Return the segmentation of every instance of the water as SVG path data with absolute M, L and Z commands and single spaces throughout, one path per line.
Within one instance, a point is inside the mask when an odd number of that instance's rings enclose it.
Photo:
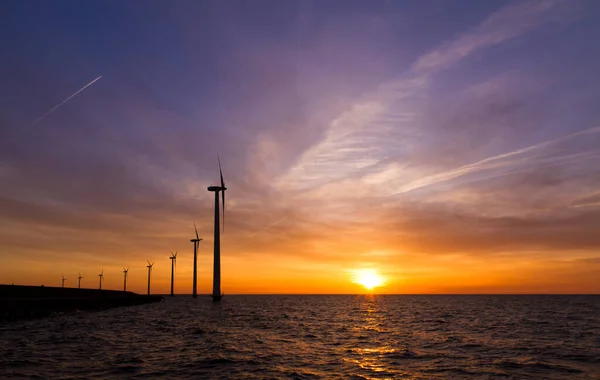
M 115 309 L 99 312 L 73 314 L 0 326 L 0 378 L 104 379 L 119 378 L 151 378 L 194 379 L 203 378 L 242 379 L 262 378 L 449 379 L 600 379 L 600 296 L 586 296 L 227 296 L 220 305 L 212 304 L 208 298 L 194 299 L 180 296 L 160 303 Z

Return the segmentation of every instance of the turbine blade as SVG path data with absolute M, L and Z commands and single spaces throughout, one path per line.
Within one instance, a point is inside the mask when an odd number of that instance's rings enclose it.
M 222 232 L 224 232 L 225 216 L 225 185 L 222 172 L 219 155 L 217 154 L 220 175 L 221 185 L 222 191 L 221 189 L 222 195 L 222 215 L 223 213 L 222 222 Z
M 225 186 L 222 171 L 220 161 L 219 155 L 217 154 L 219 169 L 220 173 L 221 187 L 224 188 Z
M 197 240 L 198 238 L 199 240 L 199 237 L 195 223 L 194 221 L 194 227 Z

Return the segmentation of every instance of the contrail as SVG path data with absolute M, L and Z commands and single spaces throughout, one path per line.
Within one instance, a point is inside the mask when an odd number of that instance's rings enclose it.
M 29 127 L 33 126 L 60 107 L 74 97 L 85 89 L 90 86 L 101 78 L 103 76 L 99 76 L 68 97 L 60 103 L 52 108 L 40 117 L 33 122 Z
M 412 182 L 396 191 L 384 196 L 393 196 L 405 193 L 422 188 L 453 180 L 469 174 L 491 169 L 509 166 L 506 164 L 502 164 L 503 160 L 516 158 L 530 152 L 551 146 L 581 135 L 600 133 L 600 125 L 575 132 L 520 149 L 490 157 L 440 173 L 428 176 Z M 556 157 L 557 162 L 545 164 L 534 164 L 526 168 L 520 169 L 506 173 L 494 174 L 476 179 L 466 181 L 466 183 L 508 175 L 534 169 L 538 167 L 557 164 L 562 159 L 567 159 L 563 162 L 575 161 L 584 159 L 595 158 L 596 154 L 594 156 L 581 158 L 579 155 L 572 159 L 567 156 L 562 156 Z M 531 158 L 525 157 L 520 160 L 534 160 Z M 494 161 L 499 163 L 494 167 Z
M 255 236 L 261 232 L 283 221 L 287 219 L 290 216 L 285 216 L 279 220 L 273 223 L 272 223 L 250 235 L 250 237 L 254 237 Z

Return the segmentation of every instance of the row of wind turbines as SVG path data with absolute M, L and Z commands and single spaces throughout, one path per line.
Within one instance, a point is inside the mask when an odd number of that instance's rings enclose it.
M 221 290 L 220 243 L 221 227 L 220 217 L 221 209 L 220 204 L 219 193 L 221 194 L 223 219 L 223 230 L 224 232 L 225 206 L 225 192 L 227 189 L 225 186 L 219 157 L 217 155 L 220 175 L 220 186 L 209 186 L 207 191 L 215 193 L 214 226 L 214 246 L 213 269 L 213 287 L 211 295 L 213 302 L 219 302 L 223 296 Z M 195 238 L 189 240 L 194 244 L 193 253 L 193 268 L 192 297 L 197 298 L 197 256 L 201 239 L 194 222 Z M 171 268 L 170 296 L 174 296 L 174 281 L 177 253 L 170 252 Z M 147 261 L 148 265 L 147 294 L 150 295 L 151 285 L 151 273 L 154 262 Z M 123 274 L 124 278 L 123 287 L 123 291 L 127 291 L 127 279 L 129 268 L 123 268 Z M 102 284 L 104 279 L 103 268 L 99 276 L 99 290 L 102 290 Z M 81 288 L 81 281 L 84 277 L 79 272 L 78 279 L 78 288 Z M 66 279 L 63 274 L 62 279 L 62 287 L 64 287 Z

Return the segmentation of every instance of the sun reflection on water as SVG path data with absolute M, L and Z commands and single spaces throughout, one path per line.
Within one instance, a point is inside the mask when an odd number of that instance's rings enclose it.
M 360 315 L 352 329 L 355 333 L 356 339 L 355 346 L 349 350 L 350 355 L 344 360 L 363 370 L 359 373 L 366 378 L 371 378 L 363 372 L 366 371 L 375 374 L 377 379 L 393 379 L 399 376 L 404 376 L 407 374 L 400 369 L 392 367 L 389 362 L 386 362 L 386 355 L 392 355 L 397 351 L 394 347 L 389 345 L 389 340 L 381 338 L 388 335 L 392 332 L 385 326 L 388 322 L 388 312 L 384 307 L 381 296 L 369 295 L 360 296 L 360 304 L 357 311 Z M 382 344 L 385 340 L 388 344 Z

